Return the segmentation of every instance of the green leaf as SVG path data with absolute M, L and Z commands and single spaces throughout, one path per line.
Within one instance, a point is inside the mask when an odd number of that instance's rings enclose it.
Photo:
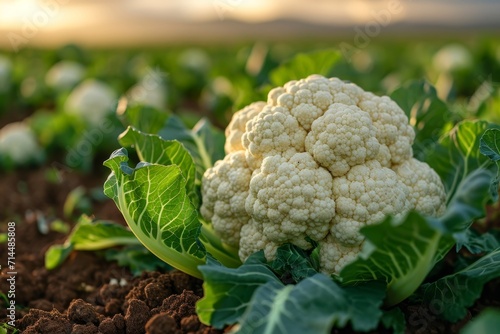
M 286 244 L 277 248 L 276 257 L 270 264 L 271 268 L 280 276 L 282 281 L 290 277 L 292 278 L 293 282 L 298 282 L 305 278 L 315 275 L 318 272 L 314 265 L 305 251 L 294 245 Z
M 225 154 L 224 149 L 225 138 L 223 133 L 212 126 L 206 119 L 202 119 L 194 126 L 193 130 L 188 130 L 179 118 L 172 116 L 168 120 L 165 126 L 159 132 L 160 137 L 166 140 L 177 140 L 183 144 L 192 156 L 196 166 L 197 176 L 199 180 L 207 168 L 212 167 L 215 162 L 223 158 Z
M 210 158 L 211 162 L 211 167 L 217 160 L 222 160 L 225 156 L 224 146 L 225 142 L 225 137 L 223 133 L 219 130 L 212 126 L 207 118 L 203 118 L 193 127 L 192 132 L 197 144 L 200 153 L 203 149 Z
M 45 267 L 50 270 L 55 268 L 62 264 L 69 255 L 72 250 L 81 250 L 90 251 L 103 249 L 123 245 L 137 245 L 139 242 L 132 232 L 124 227 L 115 223 L 104 221 L 99 221 L 93 222 L 89 219 L 83 217 L 75 226 L 63 245 L 54 245 L 49 248 L 45 255 Z
M 280 66 L 272 71 L 269 76 L 272 85 L 276 87 L 278 86 L 282 86 L 287 82 L 293 80 L 297 80 L 305 78 L 313 74 L 317 74 L 325 76 L 329 76 L 334 65 L 342 58 L 338 50 L 328 49 L 326 50 L 322 50 L 305 53 L 299 53 L 291 59 L 285 62 Z
M 480 152 L 491 160 L 495 162 L 500 161 L 500 130 L 495 128 L 496 129 L 489 129 L 485 131 L 480 140 Z
M 88 197 L 86 197 L 86 189 L 82 186 L 78 186 L 70 192 L 66 198 L 63 208 L 64 217 L 68 218 L 72 215 L 74 211 L 78 209 L 88 214 L 91 208 L 91 203 Z
M 168 113 L 159 110 L 150 106 L 140 105 L 136 104 L 130 105 L 126 99 L 121 99 L 118 105 L 117 114 L 120 120 L 121 120 L 125 127 L 131 126 L 142 132 L 150 134 L 157 134 L 164 125 L 169 115 Z
M 410 123 L 414 128 L 416 133 L 415 141 L 413 147 L 415 157 L 420 158 L 424 151 L 428 150 L 432 145 L 442 134 L 444 129 L 449 121 L 450 115 L 447 105 L 438 98 L 435 88 L 425 80 L 416 80 L 408 83 L 394 91 L 390 96 L 405 112 L 409 119 Z
M 385 294 L 384 285 L 376 282 L 354 287 L 342 288 L 324 274 L 318 274 L 305 279 L 296 285 L 284 285 L 280 282 L 271 281 L 259 287 L 252 298 L 250 305 L 240 321 L 241 328 L 237 332 L 243 334 L 249 333 L 256 334 L 271 333 L 275 334 L 312 333 L 330 333 L 333 326 L 344 327 L 350 320 L 355 331 L 368 331 L 376 328 L 382 313 L 380 309 Z
M 251 255 L 243 265 L 235 269 L 224 267 L 209 257 L 207 257 L 207 264 L 199 267 L 203 275 L 203 279 L 204 297 L 196 303 L 196 311 L 200 319 L 203 323 L 208 324 L 220 329 L 226 325 L 235 324 L 245 311 L 250 302 L 255 290 L 260 286 L 270 281 L 280 282 L 274 273 L 265 265 L 266 261 L 262 251 Z
M 46 251 L 45 256 L 45 267 L 48 271 L 56 268 L 65 261 L 73 249 L 73 245 L 70 243 L 66 243 L 62 245 L 53 245 Z
M 109 249 L 105 251 L 105 257 L 109 262 L 110 260 L 117 261 L 120 266 L 124 267 L 128 267 L 135 276 L 139 275 L 145 271 L 156 271 L 158 270 L 167 271 L 171 269 L 171 267 L 154 255 L 141 245 L 136 245 L 132 246 L 128 246 L 120 249 Z
M 473 171 L 486 165 L 488 161 L 487 158 L 480 154 L 479 147 L 481 133 L 482 135 L 487 128 L 494 126 L 485 121 L 463 121 L 453 128 L 448 134 L 441 138 L 437 144 L 426 155 L 425 160 L 439 175 L 444 184 L 446 190 L 448 203 L 454 195 L 459 184 Z
M 405 334 L 406 324 L 405 316 L 399 307 L 395 307 L 383 313 L 381 320 L 382 323 L 385 328 L 393 330 L 393 334 Z
M 172 266 L 195 277 L 202 277 L 197 267 L 205 261 L 205 249 L 198 240 L 199 231 L 201 226 L 196 208 L 190 200 L 186 190 L 187 180 L 183 177 L 183 173 L 178 166 L 174 165 L 167 166 L 143 163 L 139 163 L 135 169 L 128 166 L 128 155 L 126 149 L 116 150 L 104 163 L 112 172 L 105 183 L 104 188 L 105 194 L 114 200 L 130 228 L 139 240 L 143 244 L 154 254 Z
M 455 237 L 457 241 L 457 251 L 463 247 L 467 248 L 470 253 L 475 254 L 486 252 L 490 252 L 500 247 L 500 243 L 496 236 L 489 232 L 483 233 L 485 234 L 480 234 L 476 231 L 472 229 L 467 229 L 465 232 Z
M 417 212 L 410 212 L 402 222 L 398 222 L 389 216 L 381 223 L 362 228 L 361 232 L 366 238 L 365 245 L 360 255 L 356 260 L 344 267 L 340 274 L 343 284 L 353 284 L 375 280 L 387 282 L 387 295 L 386 304 L 390 306 L 397 304 L 408 297 L 418 288 L 434 265 L 435 258 L 442 235 L 428 224 L 427 220 Z
M 460 233 L 469 227 L 473 220 L 479 218 L 484 217 L 487 203 L 491 201 L 489 190 L 490 185 L 493 175 L 491 171 L 483 168 L 479 168 L 468 174 L 462 181 L 457 188 L 453 198 L 449 201 L 445 214 L 439 218 L 440 224 L 434 226 L 446 233 Z
M 178 166 L 182 174 L 186 181 L 186 190 L 191 201 L 197 207 L 200 200 L 195 186 L 196 180 L 195 174 L 196 170 L 192 157 L 182 144 L 178 141 L 174 140 L 168 141 L 163 139 L 157 135 L 147 134 L 130 127 L 125 132 L 120 135 L 119 140 L 120 144 L 125 147 L 133 147 L 141 161 L 153 164 L 166 165 L 164 166 L 174 165 Z
M 495 202 L 498 200 L 499 194 L 500 172 L 500 130 L 495 128 L 496 129 L 489 129 L 485 131 L 480 140 L 480 152 L 487 157 L 496 164 L 497 168 L 497 174 L 495 179 L 491 182 L 490 192 L 492 197 Z
M 200 242 L 204 245 L 208 253 L 212 256 L 218 261 L 225 266 L 230 268 L 234 268 L 239 267 L 242 263 L 238 255 L 238 249 L 223 243 L 219 237 L 213 229 L 213 226 L 202 221 L 201 231 L 199 237 Z
M 500 309 L 486 309 L 464 327 L 460 333 L 463 334 L 479 334 L 496 333 L 500 327 Z
M 423 301 L 433 305 L 441 316 L 448 321 L 455 322 L 461 319 L 466 315 L 468 307 L 472 306 L 476 299 L 480 297 L 484 284 L 491 280 L 500 276 L 500 248 L 479 259 L 474 263 L 458 272 L 444 277 L 434 282 L 425 284 L 420 288 L 419 293 L 422 297 Z

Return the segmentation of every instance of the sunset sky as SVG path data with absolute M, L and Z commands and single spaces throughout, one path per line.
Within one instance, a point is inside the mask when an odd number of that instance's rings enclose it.
M 15 33 L 35 44 L 55 43 L 73 40 L 89 43 L 112 37 L 117 41 L 121 39 L 144 37 L 147 41 L 156 39 L 165 40 L 176 37 L 176 33 L 181 31 L 181 37 L 189 39 L 191 35 L 212 33 L 219 34 L 218 38 L 225 38 L 218 30 L 224 31 L 224 23 L 237 21 L 257 24 L 279 20 L 286 20 L 332 26 L 354 26 L 372 22 L 378 18 L 389 24 L 406 23 L 414 25 L 453 26 L 484 24 L 496 25 L 500 12 L 500 1 L 492 0 L 441 0 L 437 1 L 423 0 L 416 1 L 392 0 L 385 1 L 359 0 L 342 1 L 338 0 L 42 0 L 0 0 L 0 44 L 6 45 Z M 198 29 L 207 23 L 215 23 L 219 28 L 205 31 Z

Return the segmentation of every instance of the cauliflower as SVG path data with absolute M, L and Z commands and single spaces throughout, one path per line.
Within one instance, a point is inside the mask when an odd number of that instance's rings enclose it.
M 320 245 L 320 270 L 328 274 L 336 274 L 359 254 L 364 240 L 359 231 L 363 226 L 380 222 L 388 215 L 399 217 L 413 209 L 432 216 L 442 215 L 445 207 L 445 191 L 438 174 L 426 164 L 413 158 L 412 146 L 415 134 L 403 110 L 387 96 L 380 97 L 365 91 L 351 83 L 345 83 L 338 79 L 314 75 L 304 79 L 290 82 L 269 92 L 267 103 L 257 102 L 235 113 L 226 131 L 226 158 L 205 172 L 202 182 L 202 215 L 211 222 L 222 240 L 234 246 L 239 246 L 239 256 L 243 261 L 254 252 L 262 249 L 269 260 L 273 259 L 280 244 L 291 243 L 305 249 L 312 247 L 311 239 Z
M 76 85 L 83 79 L 85 72 L 85 68 L 80 64 L 75 62 L 69 61 L 61 61 L 53 66 L 47 73 L 45 77 L 45 81 L 48 86 L 60 91 L 65 90 L 71 89 Z
M 16 166 L 26 165 L 32 162 L 39 162 L 42 157 L 42 152 L 39 146 L 34 133 L 29 126 L 21 122 L 14 122 L 16 123 L 11 123 L 0 129 L 0 157 L 5 157 L 11 161 Z
M 74 89 L 65 102 L 65 108 L 66 112 L 76 115 L 88 123 L 93 126 L 99 126 L 104 118 L 113 111 L 117 102 L 115 93 L 110 87 L 103 83 L 95 80 L 86 80 Z

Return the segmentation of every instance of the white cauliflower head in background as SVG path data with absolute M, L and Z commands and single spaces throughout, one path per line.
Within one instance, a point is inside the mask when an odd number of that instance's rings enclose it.
M 35 162 L 39 162 L 42 156 L 42 151 L 40 146 L 39 146 L 34 133 L 28 125 L 22 122 L 14 122 L 7 125 L 0 129 L 0 156 L 10 159 L 15 166 L 20 166 Z
M 72 88 L 80 82 L 81 82 L 85 74 L 85 70 L 84 66 L 78 63 L 71 61 L 61 61 L 53 66 L 47 73 L 45 77 L 45 81 L 48 86 L 53 88 L 57 90 L 68 90 Z
M 100 125 L 104 118 L 113 112 L 117 103 L 117 97 L 114 91 L 107 85 L 97 80 L 89 79 L 77 86 L 68 97 L 65 103 L 65 111 L 68 113 L 73 114 L 86 121 L 89 125 L 94 126 Z
M 364 91 L 359 86 L 336 79 L 314 75 L 304 79 L 290 82 L 269 92 L 267 103 L 258 101 L 236 113 L 226 131 L 226 158 L 207 170 L 202 181 L 202 216 L 211 222 L 223 241 L 239 247 L 240 258 L 244 260 L 253 252 L 263 249 L 267 258 L 272 260 L 278 246 L 285 243 L 292 243 L 304 249 L 311 248 L 310 239 L 320 244 L 320 265 L 323 272 L 335 275 L 360 252 L 364 237 L 359 233 L 361 227 L 382 221 L 386 215 L 402 216 L 412 208 L 426 215 L 439 216 L 445 209 L 445 190 L 437 174 L 428 165 L 413 158 L 412 146 L 415 134 L 403 110 L 387 96 L 380 97 Z

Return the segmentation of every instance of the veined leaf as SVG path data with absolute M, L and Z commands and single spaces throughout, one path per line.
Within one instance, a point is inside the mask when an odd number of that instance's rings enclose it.
M 500 171 L 500 129 L 487 129 L 480 139 L 480 152 L 487 157 L 496 164 L 497 168 L 497 173 L 496 178 L 492 181 L 491 185 L 490 192 L 494 201 L 498 200 L 499 193 Z
M 204 296 L 196 305 L 197 314 L 203 323 L 212 325 L 216 328 L 222 328 L 226 325 L 233 324 L 237 321 L 245 311 L 249 304 L 253 294 L 258 287 L 268 282 L 274 281 L 280 284 L 279 280 L 271 270 L 265 265 L 266 261 L 262 251 L 251 255 L 243 265 L 238 268 L 233 269 L 222 266 L 214 260 L 209 257 L 207 259 L 207 264 L 199 267 L 203 275 L 204 282 L 203 286 L 204 290 Z
M 488 159 L 479 153 L 480 136 L 485 132 L 484 131 L 493 125 L 485 121 L 463 121 L 456 126 L 433 147 L 426 156 L 425 160 L 439 175 L 444 184 L 447 195 L 447 205 L 455 193 L 459 184 L 473 171 L 488 164 Z
M 281 246 L 277 249 L 275 261 L 274 259 L 270 264 L 271 268 L 283 278 L 289 274 L 294 282 L 298 282 L 305 278 L 315 275 L 318 272 L 314 265 L 305 252 L 298 247 L 288 243 Z
M 469 227 L 473 220 L 484 216 L 486 204 L 492 200 L 489 194 L 489 189 L 493 174 L 489 169 L 479 168 L 469 173 L 467 177 L 463 178 L 462 182 L 459 184 L 453 197 L 448 204 L 445 214 L 439 218 L 440 224 L 434 226 L 446 233 L 460 233 L 465 231 Z
M 129 245 L 139 245 L 140 243 L 131 231 L 122 226 L 115 223 L 104 221 L 99 221 L 93 222 L 88 218 L 83 216 L 73 229 L 73 230 L 63 245 L 54 245 L 49 248 L 45 254 L 45 267 L 50 270 L 55 268 L 61 264 L 69 255 L 74 250 L 83 250 L 88 251 L 104 249 L 116 246 Z
M 180 119 L 174 116 L 170 116 L 166 124 L 159 132 L 160 137 L 166 140 L 177 140 L 185 146 L 193 158 L 196 165 L 197 177 L 199 180 L 207 168 L 211 168 L 216 161 L 221 159 L 225 156 L 224 147 L 225 138 L 223 133 L 215 128 L 205 119 L 201 119 L 192 130 L 187 129 Z
M 418 288 L 434 265 L 434 261 L 442 235 L 428 224 L 427 220 L 417 212 L 410 212 L 404 220 L 399 223 L 389 216 L 382 223 L 361 228 L 361 233 L 366 237 L 365 246 L 358 259 L 344 267 L 340 274 L 343 283 L 348 284 L 378 280 L 387 282 L 387 305 L 395 305 L 408 297 Z
M 382 316 L 381 321 L 385 328 L 393 330 L 393 334 L 405 334 L 406 323 L 405 316 L 401 309 L 396 307 L 384 312 Z
M 460 236 L 454 236 L 457 241 L 457 251 L 464 247 L 472 254 L 476 254 L 484 252 L 490 252 L 500 247 L 500 240 L 492 233 L 488 232 L 481 234 L 471 229 L 467 229 L 464 234 L 463 232 Z
M 342 288 L 329 277 L 323 274 L 317 274 L 300 282 L 296 285 L 284 285 L 280 282 L 270 281 L 258 288 L 252 298 L 250 305 L 240 321 L 241 326 L 237 333 L 246 334 L 259 334 L 330 333 L 333 326 L 343 327 L 350 321 L 354 330 L 359 331 L 368 331 L 376 328 L 382 313 L 380 309 L 385 294 L 384 285 L 377 282 L 352 287 Z
M 106 195 L 114 200 L 130 228 L 135 235 L 151 252 L 170 265 L 195 277 L 202 277 L 196 266 L 204 263 L 205 257 L 205 249 L 198 240 L 198 235 L 201 227 L 196 208 L 190 200 L 186 191 L 186 185 L 187 181 L 179 167 L 175 165 L 169 166 L 139 163 L 135 169 L 128 166 L 128 157 L 126 149 L 122 148 L 114 152 L 104 165 L 113 170 L 103 187 Z
M 425 80 L 415 80 L 395 90 L 390 96 L 405 112 L 409 119 L 410 123 L 414 128 L 416 132 L 415 141 L 413 147 L 414 153 L 417 158 L 421 158 L 424 152 L 442 135 L 450 116 L 447 105 L 438 98 L 435 88 Z
M 195 185 L 196 181 L 195 170 L 195 165 L 190 154 L 179 141 L 173 140 L 166 141 L 157 135 L 147 134 L 130 127 L 125 132 L 120 135 L 119 140 L 120 144 L 125 147 L 133 147 L 141 161 L 153 164 L 168 165 L 177 165 L 186 181 L 186 190 L 191 201 L 197 207 L 200 201 Z
M 418 293 L 422 295 L 424 302 L 431 303 L 434 307 L 438 307 L 438 313 L 448 321 L 455 322 L 463 318 L 466 314 L 467 310 L 481 294 L 484 284 L 491 280 L 500 276 L 500 248 L 479 259 L 471 265 L 460 271 L 454 274 L 446 276 L 432 283 L 423 284 Z

